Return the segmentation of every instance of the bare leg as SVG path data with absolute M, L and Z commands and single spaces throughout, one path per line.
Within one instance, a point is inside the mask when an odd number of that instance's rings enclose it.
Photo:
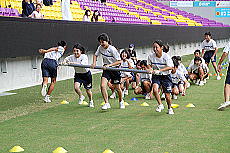
M 46 85 L 48 84 L 48 77 L 43 77 L 42 87 L 44 85 Z
M 160 96 L 158 91 L 159 87 L 159 85 L 155 83 L 153 85 L 153 93 L 159 105 L 162 104 Z
M 56 78 L 51 78 L 51 83 L 48 90 L 47 95 L 50 95 L 54 89 L 55 84 L 56 82 Z
M 203 81 L 204 77 L 204 70 L 201 68 L 198 69 L 200 80 Z
M 92 102 L 92 93 L 91 89 L 86 89 L 86 92 L 88 96 L 90 102 L 91 100 Z
M 216 73 L 219 74 L 218 70 L 217 72 L 217 67 L 216 62 L 212 62 L 212 64 Z
M 117 91 L 119 98 L 119 102 L 123 101 L 122 100 L 122 91 L 120 85 L 121 84 L 114 84 L 115 88 Z
M 224 94 L 225 102 L 230 100 L 230 84 L 225 84 L 224 89 Z
M 172 94 L 177 95 L 179 94 L 179 91 L 177 87 L 174 87 L 172 90 Z
M 105 77 L 102 77 L 101 80 L 101 91 L 103 98 L 106 104 L 107 102 L 108 104 L 108 94 L 106 89 L 108 81 Z
M 166 100 L 168 107 L 169 110 L 171 108 L 171 104 L 172 102 L 170 93 L 165 93 Z
M 80 89 L 80 83 L 79 82 L 75 82 L 74 85 L 75 92 L 79 95 L 79 99 L 82 95 L 82 93 Z

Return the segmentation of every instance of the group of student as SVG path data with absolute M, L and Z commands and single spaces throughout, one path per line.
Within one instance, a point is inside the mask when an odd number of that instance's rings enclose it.
M 161 40 L 154 41 L 152 45 L 153 51 L 148 55 L 147 60 L 137 60 L 133 44 L 129 45 L 129 49 L 124 49 L 120 52 L 111 44 L 111 40 L 107 34 L 103 33 L 98 36 L 99 47 L 93 56 L 93 64 L 91 65 L 91 69 L 95 68 L 98 56 L 101 55 L 103 60 L 103 71 L 100 84 L 102 96 L 105 103 L 101 108 L 104 110 L 110 109 L 111 107 L 107 90 L 107 85 L 112 91 L 110 98 L 115 98 L 117 93 L 119 101 L 119 105 L 122 110 L 126 107 L 123 99 L 125 95 L 128 95 L 129 86 L 131 83 L 135 94 L 144 94 L 146 99 L 150 99 L 154 96 L 158 103 L 156 110 L 158 113 L 165 109 L 160 94 L 162 92 L 167 103 L 168 112 L 167 113 L 172 115 L 174 112 L 171 106 L 172 98 L 177 100 L 177 95 L 181 94 L 182 96 L 186 96 L 186 90 L 190 85 L 189 80 L 194 81 L 196 84 L 201 86 L 205 84 L 208 77 L 209 70 L 207 64 L 211 60 L 216 71 L 218 81 L 220 78 L 219 73 L 220 69 L 217 69 L 215 62 L 216 62 L 216 54 L 217 48 L 211 38 L 211 33 L 205 33 L 205 39 L 202 44 L 203 48 L 202 53 L 204 53 L 203 59 L 199 50 L 194 51 L 194 58 L 188 68 L 187 70 L 183 64 L 182 64 L 180 56 L 173 56 L 172 58 L 168 55 L 169 47 L 168 45 L 164 45 Z M 54 84 L 56 83 L 57 71 L 57 60 L 63 55 L 66 48 L 66 42 L 62 41 L 58 43 L 58 47 L 51 48 L 47 50 L 41 49 L 38 51 L 45 56 L 41 64 L 43 80 L 41 93 L 44 97 L 44 102 L 51 102 L 50 95 L 54 88 Z M 80 89 L 81 85 L 83 84 L 89 99 L 89 107 L 94 107 L 92 92 L 92 75 L 89 68 L 74 67 L 75 71 L 74 82 L 74 88 L 79 97 L 79 104 L 82 104 L 85 98 Z M 89 61 L 87 56 L 85 53 L 85 48 L 80 44 L 73 45 L 73 54 L 65 58 L 61 63 L 64 64 L 77 64 L 88 65 Z M 228 69 L 228 73 L 226 81 L 225 92 L 226 94 L 225 103 L 220 106 L 220 110 L 230 105 L 229 99 L 230 69 Z M 135 69 L 145 70 L 149 73 L 142 73 L 124 72 L 107 70 L 107 67 Z M 47 91 L 48 77 L 51 77 L 51 83 Z M 229 49 L 225 49 L 225 53 L 229 54 Z M 219 65 L 227 55 L 226 54 L 220 61 Z M 212 41 L 212 44 L 207 43 Z

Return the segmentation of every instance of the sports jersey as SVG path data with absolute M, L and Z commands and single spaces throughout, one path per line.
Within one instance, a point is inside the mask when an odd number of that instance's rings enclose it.
M 88 56 L 84 54 L 81 54 L 80 57 L 76 58 L 76 57 L 75 55 L 71 55 L 65 58 L 64 61 L 68 62 L 72 62 L 76 64 L 88 65 Z M 89 71 L 89 68 L 74 67 L 75 71 L 75 73 L 85 73 Z
M 63 54 L 65 49 L 61 46 L 58 46 L 58 51 L 53 51 L 45 53 L 44 58 L 53 59 L 57 61 L 58 61 L 58 60 Z
M 216 50 L 214 49 L 218 47 L 217 46 L 216 42 L 212 39 L 211 38 L 209 42 L 208 42 L 205 40 L 202 42 L 201 47 L 203 49 L 206 51 L 211 51 Z

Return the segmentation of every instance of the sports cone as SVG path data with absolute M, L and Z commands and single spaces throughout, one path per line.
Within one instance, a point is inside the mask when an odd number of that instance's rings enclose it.
M 178 108 L 180 106 L 177 104 L 171 104 L 171 107 L 174 108 Z
M 192 107 L 190 108 L 195 107 L 195 105 L 191 103 L 190 103 L 185 106 L 187 107 Z
M 103 106 L 105 103 L 106 102 L 103 102 L 99 105 Z
M 22 147 L 18 146 L 14 146 L 13 148 L 8 151 L 11 152 L 23 152 L 24 150 Z
M 212 74 L 210 73 L 207 75 L 212 76 Z
M 222 73 L 220 73 L 220 76 L 226 76 Z
M 137 101 L 139 99 L 135 98 L 132 98 L 129 100 L 133 101 Z
M 57 148 L 52 152 L 55 153 L 67 153 L 67 150 L 63 149 L 65 148 L 59 147 Z
M 60 102 L 60 104 L 68 104 L 70 103 L 65 100 L 62 100 L 64 101 Z
M 85 100 L 84 102 L 83 100 L 82 105 L 88 105 L 88 104 Z
M 124 101 L 125 106 L 129 106 L 129 103 L 125 102 Z
M 217 76 L 216 72 L 214 75 L 215 76 Z
M 115 153 L 109 149 L 107 149 L 102 153 Z
M 145 102 L 141 104 L 141 106 L 145 106 L 145 107 L 149 106 L 149 104 Z

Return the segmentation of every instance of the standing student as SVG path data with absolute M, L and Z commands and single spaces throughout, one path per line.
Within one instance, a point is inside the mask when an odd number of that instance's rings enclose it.
M 61 5 L 62 19 L 65 20 L 73 20 L 72 13 L 71 12 L 70 5 L 71 1 L 69 0 L 61 0 Z
M 80 91 L 80 86 L 83 84 L 89 99 L 89 107 L 93 108 L 94 106 L 91 89 L 92 89 L 92 76 L 90 71 L 89 68 L 86 68 L 74 67 L 75 71 L 74 82 L 74 88 L 79 97 L 79 100 L 78 104 L 82 104 L 85 98 L 82 94 L 81 89 Z M 84 53 L 86 52 L 84 47 L 80 44 L 76 44 L 73 48 L 73 55 L 71 55 L 65 58 L 63 62 L 63 64 L 77 64 L 88 65 L 88 56 Z
M 36 6 L 36 10 L 34 11 L 33 12 L 30 16 L 29 14 L 29 17 L 37 19 L 43 19 L 43 16 L 41 12 L 41 6 L 42 8 L 41 4 L 37 4 Z
M 137 59 L 136 55 L 135 46 L 134 44 L 130 44 L 129 47 L 128 52 L 129 50 L 130 56 L 130 57 L 133 61 L 135 65 L 137 63 Z
M 224 98 L 225 102 L 222 104 L 221 105 L 218 109 L 219 110 L 223 110 L 227 107 L 230 106 L 230 64 L 229 65 L 226 78 L 225 82 L 224 91 Z M 218 64 L 218 70 L 220 73 L 222 66 L 223 65 L 221 65 L 225 58 L 228 56 L 228 62 L 230 63 L 230 41 L 227 46 L 224 48 L 223 53 L 220 60 Z
M 84 16 L 83 17 L 83 21 L 90 22 L 90 18 L 91 12 L 90 10 L 86 10 Z
M 158 106 L 156 110 L 157 112 L 161 112 L 164 108 L 163 103 L 162 105 L 161 99 L 159 93 L 159 89 L 162 85 L 163 91 L 164 91 L 168 107 L 168 114 L 174 114 L 173 110 L 171 107 L 171 102 L 172 102 L 170 93 L 172 92 L 172 82 L 170 74 L 172 69 L 173 69 L 173 62 L 169 55 L 167 53 L 163 52 L 163 48 L 164 46 L 162 41 L 160 40 L 156 40 L 158 41 L 153 42 L 153 50 L 154 52 L 149 55 L 148 58 L 148 68 L 151 73 L 153 73 L 152 77 L 152 81 L 153 91 L 155 97 L 158 103 Z
M 55 83 L 56 83 L 57 71 L 58 63 L 57 65 L 58 60 L 64 53 L 66 49 L 66 43 L 65 41 L 61 41 L 56 44 L 59 46 L 51 48 L 47 50 L 43 49 L 41 49 L 40 48 L 39 53 L 44 54 L 44 58 L 41 64 L 42 74 L 43 80 L 42 84 L 42 88 L 41 93 L 43 97 L 44 95 L 44 101 L 48 103 L 51 102 L 50 97 L 51 94 L 54 89 Z M 51 83 L 48 89 L 48 92 L 46 91 L 47 89 L 48 80 L 49 76 L 51 79 Z
M 91 18 L 91 22 L 98 22 L 99 18 L 99 16 L 101 16 L 98 10 L 95 10 Z
M 106 33 L 101 33 L 98 38 L 98 43 L 99 41 L 100 45 L 95 53 L 95 54 L 93 57 L 93 62 L 92 67 L 93 69 L 96 65 L 97 57 L 101 54 L 102 56 L 104 65 L 112 64 L 113 63 L 121 59 L 118 51 L 115 47 L 111 45 L 111 43 L 110 39 Z M 119 100 L 120 108 L 123 109 L 125 108 L 124 102 L 122 98 L 122 91 L 120 86 L 121 80 L 120 72 L 118 71 L 103 70 L 102 76 L 101 79 L 101 92 L 105 103 L 102 107 L 103 110 L 107 110 L 107 109 L 111 108 L 111 107 L 108 100 L 108 96 L 107 89 L 106 89 L 108 81 L 112 80 L 111 81 L 117 91 L 119 98 Z
M 215 41 L 212 39 L 211 34 L 210 32 L 207 32 L 203 35 L 205 36 L 205 40 L 203 41 L 201 45 L 202 49 L 202 55 L 204 59 L 206 64 L 207 64 L 208 67 L 209 64 L 211 59 L 211 61 L 213 66 L 217 74 L 217 80 L 220 80 L 221 78 L 218 71 L 217 70 L 216 60 L 216 56 L 218 49 Z

